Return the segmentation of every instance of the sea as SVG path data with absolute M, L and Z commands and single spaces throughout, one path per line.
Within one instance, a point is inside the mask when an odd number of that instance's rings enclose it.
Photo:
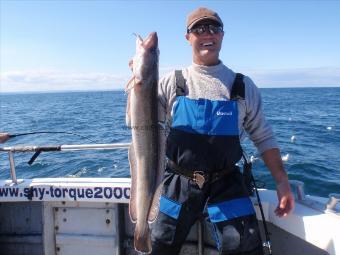
M 280 147 L 285 167 L 291 180 L 298 180 L 304 182 L 306 194 L 326 197 L 331 193 L 340 193 L 340 88 L 260 88 L 267 121 L 271 124 Z M 101 91 L 99 92 L 69 92 L 47 93 L 0 93 L 0 132 L 7 132 L 13 134 L 32 132 L 68 132 L 60 133 L 36 134 L 12 138 L 0 147 L 27 145 L 45 146 L 50 145 L 107 143 L 120 143 L 131 142 L 131 130 L 125 126 L 125 110 L 127 95 L 122 91 Z M 130 177 L 126 148 L 118 150 L 54 152 L 42 152 L 32 165 L 27 164 L 34 153 L 14 153 L 17 178 L 31 178 L 64 177 L 72 178 L 87 177 Z M 274 182 L 252 143 L 249 139 L 245 139 L 243 146 L 248 155 L 254 159 L 253 172 L 256 180 L 267 188 L 272 189 L 276 187 Z M 10 179 L 9 161 L 7 152 L 0 152 L 0 179 Z

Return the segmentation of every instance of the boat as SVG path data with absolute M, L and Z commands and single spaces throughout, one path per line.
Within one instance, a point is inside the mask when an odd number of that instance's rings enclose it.
M 134 226 L 129 219 L 128 206 L 130 195 L 130 178 L 48 178 L 18 179 L 16 175 L 14 154 L 18 152 L 35 152 L 32 161 L 43 151 L 115 150 L 128 148 L 128 143 L 110 144 L 65 145 L 57 146 L 17 146 L 0 148 L 0 153 L 8 153 L 9 161 L 8 169 L 11 173 L 11 180 L 0 180 L 0 255 L 7 255 L 110 255 L 115 254 L 123 255 L 138 254 L 133 247 L 133 238 Z M 291 181 L 292 188 L 296 199 L 296 207 L 290 215 L 284 218 L 277 217 L 274 212 L 277 202 L 276 191 L 264 189 L 258 189 L 264 217 L 270 235 L 271 243 L 270 247 L 265 243 L 264 251 L 269 255 L 269 247 L 273 255 L 340 255 L 340 194 L 334 193 L 330 194 L 328 198 L 305 195 L 303 182 L 298 181 Z M 200 254 L 213 255 L 218 253 L 211 229 L 213 225 L 203 217 L 192 228 L 181 251 L 181 255 Z M 254 195 L 252 199 L 260 225 L 263 223 L 258 199 Z M 265 235 L 263 230 L 263 239 L 265 241 Z

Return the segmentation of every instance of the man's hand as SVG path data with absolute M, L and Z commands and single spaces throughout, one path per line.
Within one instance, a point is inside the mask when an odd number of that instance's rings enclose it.
M 276 186 L 277 191 L 278 201 L 279 202 L 277 207 L 275 210 L 275 214 L 280 217 L 284 217 L 288 215 L 294 208 L 294 197 L 290 189 L 290 186 L 288 180 L 286 180 L 279 183 L 277 183 L 277 188 Z
M 291 191 L 289 182 L 288 177 L 283 165 L 280 152 L 278 149 L 274 148 L 263 152 L 262 157 L 266 165 L 270 171 L 276 183 L 277 194 L 279 203 L 275 211 L 276 215 L 280 217 L 287 216 L 294 208 L 294 197 Z
M 0 133 L 0 143 L 5 143 L 8 139 L 9 141 L 10 137 L 9 133 Z
M 131 71 L 133 72 L 133 59 L 130 59 L 128 63 L 128 65 Z

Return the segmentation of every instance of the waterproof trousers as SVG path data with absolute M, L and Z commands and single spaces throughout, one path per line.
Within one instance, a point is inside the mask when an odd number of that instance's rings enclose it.
M 167 170 L 165 173 L 163 191 L 160 202 L 160 211 L 157 220 L 151 224 L 152 252 L 153 255 L 175 255 L 179 253 L 184 242 L 192 226 L 204 211 L 208 211 L 209 219 L 213 225 L 216 246 L 220 254 L 232 254 L 239 255 L 243 254 L 256 255 L 263 255 L 262 243 L 259 232 L 258 225 L 253 206 L 249 198 L 244 184 L 242 175 L 238 168 L 230 174 L 224 176 L 212 183 L 206 182 L 201 190 L 193 180 Z

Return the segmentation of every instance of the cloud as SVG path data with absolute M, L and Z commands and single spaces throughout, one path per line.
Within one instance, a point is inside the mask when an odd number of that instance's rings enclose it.
M 67 73 L 56 70 L 28 70 L 24 71 L 12 71 L 1 74 L 0 79 L 0 92 L 23 92 L 46 91 L 91 90 L 106 90 L 123 89 L 130 77 L 129 75 L 120 75 L 109 73 Z M 321 67 L 319 68 L 305 68 L 283 69 L 240 69 L 243 73 L 251 77 L 259 87 L 305 87 L 340 86 L 340 67 Z M 179 68 L 160 66 L 160 73 L 161 76 L 170 71 Z
M 336 87 L 340 86 L 340 67 L 320 67 L 318 68 L 305 68 L 283 69 L 249 69 L 243 70 L 244 73 L 250 76 L 259 87 L 327 87 Z
M 50 91 L 85 90 L 104 90 L 123 89 L 129 78 L 128 76 L 111 74 L 109 73 L 66 73 L 55 70 L 37 70 L 29 71 L 12 71 L 1 74 L 0 78 L 1 92 L 17 92 Z
M 56 70 L 22 70 L 18 71 L 13 71 L 5 72 L 0 75 L 0 92 L 24 92 L 47 91 L 60 91 L 83 90 L 105 90 L 124 89 L 126 84 L 131 77 L 131 75 L 118 75 L 110 73 L 67 73 Z M 160 77 L 169 71 L 180 68 L 174 68 L 167 66 L 169 67 L 160 67 Z

